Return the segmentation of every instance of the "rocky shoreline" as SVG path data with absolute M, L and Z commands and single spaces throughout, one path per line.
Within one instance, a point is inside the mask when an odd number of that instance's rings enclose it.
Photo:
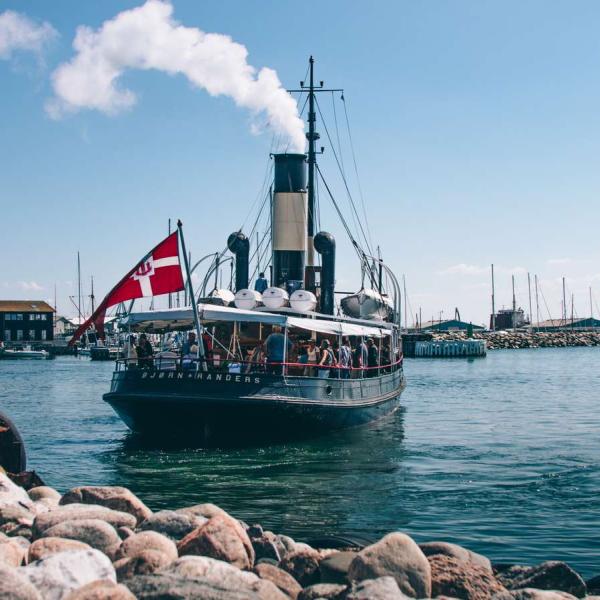
M 585 347 L 600 346 L 600 332 L 580 331 L 546 332 L 504 331 L 502 332 L 474 332 L 472 338 L 486 340 L 488 350 L 501 349 L 539 348 L 556 347 Z M 432 340 L 464 340 L 468 338 L 466 332 L 435 332 Z
M 211 503 L 153 512 L 126 487 L 77 487 L 62 495 L 47 485 L 24 490 L 0 472 L 0 597 L 6 600 L 156 600 L 160 599 L 251 600 L 390 600 L 410 598 L 459 598 L 470 600 L 572 600 L 579 598 L 600 599 L 600 575 L 587 582 L 565 562 L 550 561 L 534 566 L 492 564 L 488 558 L 457 545 L 435 541 L 419 545 L 404 533 L 392 532 L 368 547 L 339 549 L 313 548 L 287 536 L 263 530 L 262 526 L 243 523 Z

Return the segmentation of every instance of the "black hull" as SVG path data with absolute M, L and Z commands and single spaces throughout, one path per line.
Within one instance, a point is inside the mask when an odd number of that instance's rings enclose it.
M 105 394 L 104 398 L 132 431 L 157 440 L 180 439 L 206 445 L 223 441 L 281 440 L 315 436 L 330 431 L 363 425 L 393 413 L 399 406 L 404 380 L 401 370 L 375 377 L 363 379 L 322 379 L 255 374 L 248 375 L 135 371 L 115 372 L 110 393 Z

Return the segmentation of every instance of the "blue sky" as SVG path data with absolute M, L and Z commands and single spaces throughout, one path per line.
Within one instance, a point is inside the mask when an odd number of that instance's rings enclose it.
M 510 304 L 510 273 L 516 273 L 518 301 L 527 308 L 527 272 L 537 273 L 552 317 L 560 316 L 560 277 L 564 274 L 578 314 L 589 314 L 588 286 L 600 303 L 597 230 L 600 219 L 600 74 L 600 5 L 595 2 L 374 2 L 206 2 L 173 0 L 174 18 L 185 26 L 228 35 L 247 48 L 250 65 L 275 69 L 284 86 L 296 86 L 304 74 L 309 53 L 317 58 L 317 78 L 334 87 L 344 87 L 371 232 L 394 270 L 406 277 L 412 313 L 422 307 L 423 319 L 452 315 L 456 305 L 465 319 L 485 323 L 489 310 L 489 263 L 497 264 L 497 305 Z M 102 296 L 166 231 L 168 218 L 183 219 L 188 246 L 196 257 L 223 247 L 228 234 L 239 226 L 260 189 L 273 139 L 270 133 L 252 134 L 250 113 L 225 97 L 212 97 L 183 78 L 156 71 L 127 70 L 120 83 L 137 94 L 137 104 L 114 116 L 87 109 L 52 120 L 43 107 L 53 95 L 51 73 L 75 55 L 72 44 L 78 25 L 97 28 L 120 12 L 143 2 L 7 1 L 0 2 L 0 11 L 15 10 L 39 24 L 47 21 L 58 33 L 38 51 L 16 51 L 0 59 L 0 189 L 3 261 L 0 271 L 0 298 L 51 298 L 56 283 L 59 312 L 72 314 L 76 253 L 80 250 L 84 278 L 94 275 L 97 295 Z M 321 224 L 339 238 L 338 283 L 345 289 L 358 286 L 357 263 L 324 195 Z M 348 205 L 328 146 L 321 165 L 346 211 Z M 334 130 L 330 97 L 322 100 L 330 130 Z M 352 164 L 348 148 L 344 147 L 345 165 Z

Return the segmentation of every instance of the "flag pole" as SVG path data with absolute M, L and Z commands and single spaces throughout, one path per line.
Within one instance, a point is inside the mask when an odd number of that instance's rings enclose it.
M 197 304 L 193 289 L 188 258 L 182 228 L 182 224 L 181 220 L 178 220 L 177 225 L 179 232 L 186 273 L 188 292 L 191 302 L 197 334 L 198 356 L 199 357 L 202 367 L 203 372 L 207 370 L 207 366 L 205 358 L 205 351 L 202 336 L 203 329 L 199 317 Z

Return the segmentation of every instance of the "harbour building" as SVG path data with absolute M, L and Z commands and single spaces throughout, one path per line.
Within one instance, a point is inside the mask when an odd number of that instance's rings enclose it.
M 54 310 L 47 302 L 36 300 L 0 300 L 0 341 L 7 343 L 20 342 L 53 341 L 53 322 Z

